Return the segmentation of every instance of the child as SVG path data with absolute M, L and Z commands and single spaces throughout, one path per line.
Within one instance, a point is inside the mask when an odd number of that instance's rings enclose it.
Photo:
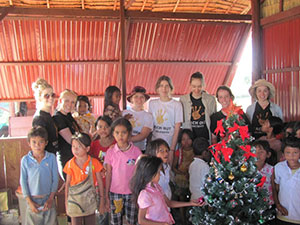
M 168 163 L 170 149 L 168 144 L 165 140 L 161 139 L 157 139 L 155 140 L 150 142 L 148 145 L 145 154 L 155 156 L 162 159 L 163 163 L 162 169 L 160 173 L 159 185 L 160 185 L 168 199 L 171 199 L 172 195 L 171 189 L 169 184 L 170 182 L 170 172 L 171 168 L 169 164 Z
M 118 105 L 117 105 L 113 103 L 108 103 L 105 107 L 103 113 L 104 116 L 109 116 L 112 120 L 113 121 L 120 117 L 121 116 L 121 112 Z
M 288 137 L 293 134 L 294 126 L 296 123 L 296 121 L 289 121 L 291 122 L 286 122 L 284 123 L 283 134 L 283 139 L 287 138 Z
M 181 147 L 175 153 L 172 171 L 173 170 L 175 174 L 175 180 L 174 178 L 175 183 L 173 191 L 173 197 L 172 195 L 173 200 L 187 201 L 190 195 L 189 188 L 189 176 L 188 172 L 191 162 L 193 161 L 194 155 L 192 146 L 194 137 L 192 130 L 188 129 L 183 129 L 179 135 L 178 142 Z M 180 208 L 180 211 L 182 224 L 186 224 L 187 219 L 186 218 L 185 208 Z
M 174 161 L 173 164 L 173 168 L 172 168 L 175 174 L 175 193 L 173 193 L 177 196 L 182 197 L 184 198 L 180 200 L 186 200 L 186 197 L 184 197 L 188 194 L 189 182 L 189 175 L 188 173 L 189 167 L 194 157 L 193 148 L 192 148 L 194 136 L 193 137 L 193 132 L 189 129 L 183 129 L 180 133 L 179 135 L 178 142 L 181 146 L 175 153 Z
M 297 138 L 300 138 L 300 121 L 298 121 L 296 122 L 295 123 L 293 128 L 293 132 Z
M 140 148 L 142 152 L 145 152 L 146 148 L 146 140 L 149 135 L 153 129 L 153 119 L 152 114 L 145 111 L 144 108 L 144 104 L 150 97 L 150 96 L 146 94 L 146 89 L 142 87 L 138 86 L 134 87 L 131 93 L 127 98 L 127 101 L 131 103 L 132 104 L 132 108 L 128 110 L 124 110 L 122 114 L 123 116 L 130 115 L 130 118 L 128 118 L 131 123 L 133 128 L 133 132 L 131 138 L 131 140 L 134 144 L 135 145 Z
M 106 116 L 101 116 L 99 117 L 98 117 L 95 123 L 95 126 L 97 130 L 98 139 L 92 142 L 89 154 L 93 157 L 99 159 L 101 163 L 105 163 L 104 162 L 105 155 L 110 146 L 116 143 L 111 133 L 111 127 L 112 121 L 110 117 Z
M 258 171 L 261 175 L 266 177 L 266 180 L 263 186 L 268 192 L 270 205 L 271 204 L 272 206 L 274 203 L 272 190 L 272 186 L 271 179 L 273 172 L 273 166 L 269 164 L 270 159 L 272 159 L 272 151 L 268 142 L 264 140 L 257 140 L 252 144 L 256 149 L 257 160 L 256 163 L 257 169 Z M 271 164 L 275 165 L 277 163 L 273 161 Z M 277 159 L 276 156 L 275 159 Z
M 137 159 L 141 154 L 140 149 L 129 142 L 131 131 L 132 133 L 132 127 L 130 123 L 127 119 L 123 118 L 119 118 L 113 122 L 111 129 L 114 137 L 117 143 L 110 148 L 107 152 L 104 161 L 107 170 L 106 177 L 106 204 L 110 203 L 111 224 L 114 225 L 118 224 L 122 224 L 122 215 L 124 210 L 127 222 L 131 225 L 136 224 L 137 220 L 137 212 L 136 205 L 132 201 L 132 193 L 129 186 L 129 182 L 134 173 L 135 167 L 135 163 Z
M 105 109 L 107 105 L 112 103 L 117 105 L 118 107 L 121 99 L 121 92 L 119 88 L 115 86 L 108 86 L 105 91 L 104 96 L 105 94 L 104 101 L 104 107 Z
M 189 168 L 189 176 L 190 174 L 189 181 L 189 186 L 191 194 L 191 199 L 194 200 L 198 199 L 204 195 L 201 190 L 203 186 L 205 181 L 205 177 L 209 172 L 209 167 L 207 163 L 208 162 L 210 161 L 210 154 L 208 150 L 209 144 L 208 145 L 208 140 L 202 137 L 200 137 L 195 139 L 193 143 L 194 159 Z
M 66 179 L 65 192 L 65 202 L 66 210 L 67 214 L 71 217 L 72 225 L 86 224 L 91 225 L 95 224 L 95 211 L 97 207 L 95 185 L 97 181 L 100 198 L 100 203 L 99 210 L 100 214 L 104 213 L 104 194 L 102 181 L 100 172 L 103 168 L 102 164 L 96 159 L 89 156 L 88 152 L 90 148 L 91 140 L 88 134 L 82 133 L 77 133 L 72 136 L 71 142 L 72 146 L 72 152 L 74 156 L 72 159 L 68 161 L 64 168 L 64 171 L 67 175 Z
M 79 95 L 77 98 L 75 106 L 76 106 L 76 112 L 73 113 L 73 117 L 81 128 L 82 132 L 84 133 L 91 134 L 92 137 L 95 130 L 95 120 L 94 116 L 90 113 L 91 108 L 91 104 L 87 96 Z
M 199 206 L 199 203 L 191 202 L 182 202 L 172 201 L 168 199 L 165 195 L 158 182 L 160 178 L 160 171 L 161 171 L 163 162 L 160 158 L 153 156 L 149 156 L 145 155 L 140 158 L 137 163 L 137 167 L 134 175 L 131 181 L 131 185 L 134 196 L 137 201 L 139 207 L 138 218 L 138 222 L 140 225 L 153 224 L 159 224 L 166 225 L 175 223 L 171 214 L 169 211 L 168 207 L 172 207 Z
M 263 123 L 261 131 L 264 132 L 268 135 L 260 137 L 259 140 L 265 140 L 269 142 L 271 148 L 276 151 L 277 157 L 277 161 L 281 161 L 285 159 L 282 158 L 281 145 L 281 141 L 275 137 L 278 135 L 282 132 L 283 124 L 282 120 L 278 117 L 275 117 L 271 116 Z
M 30 152 L 21 159 L 21 171 L 20 182 L 23 194 L 27 202 L 26 216 L 25 221 L 26 225 L 44 224 L 57 225 L 57 217 L 54 200 L 53 201 L 58 185 L 58 172 L 56 158 L 54 154 L 44 151 L 47 144 L 48 136 L 47 131 L 42 127 L 38 126 L 31 129 L 28 134 L 28 141 L 31 148 Z
M 272 178 L 274 180 L 273 191 L 274 201 L 276 205 L 277 211 L 277 221 L 279 225 L 284 224 L 300 224 L 300 209 L 299 205 L 300 201 L 300 163 L 299 161 L 300 157 L 300 139 L 294 137 L 290 137 L 285 140 L 283 151 L 286 160 L 277 164 L 274 168 L 274 172 Z
M 152 134 L 152 140 L 160 138 L 164 139 L 170 147 L 171 152 L 169 155 L 169 164 L 172 165 L 175 148 L 176 146 L 181 124 L 183 121 L 183 116 L 182 105 L 177 101 L 171 98 L 171 93 L 174 88 L 171 80 L 168 76 L 162 75 L 157 81 L 155 87 L 156 92 L 159 94 L 159 99 L 149 100 L 149 112 L 152 113 L 154 121 L 154 128 Z

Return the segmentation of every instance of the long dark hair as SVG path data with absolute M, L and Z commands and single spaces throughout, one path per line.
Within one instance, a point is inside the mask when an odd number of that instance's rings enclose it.
M 161 159 L 155 156 L 147 155 L 142 155 L 138 160 L 134 175 L 133 176 L 130 182 L 130 187 L 133 195 L 133 199 L 136 203 L 140 192 L 144 189 L 148 183 L 152 181 L 153 177 L 158 173 L 160 168 L 161 168 L 163 163 Z
M 104 96 L 104 106 L 105 108 L 108 104 L 112 103 L 112 97 L 114 92 L 117 92 L 121 93 L 120 89 L 118 87 L 114 86 L 108 86 L 105 91 Z

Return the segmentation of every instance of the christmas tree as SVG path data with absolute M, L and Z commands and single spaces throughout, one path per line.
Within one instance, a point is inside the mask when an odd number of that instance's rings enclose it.
M 210 150 L 213 156 L 211 163 L 210 171 L 206 178 L 205 184 L 203 188 L 204 199 L 207 204 L 202 207 L 195 207 L 190 210 L 191 217 L 191 221 L 194 225 L 203 224 L 211 225 L 226 224 L 234 225 L 237 224 L 262 224 L 273 218 L 271 207 L 268 201 L 268 195 L 265 189 L 262 188 L 265 180 L 257 171 L 255 163 L 256 161 L 255 148 L 250 145 L 252 139 L 249 135 L 248 128 L 243 118 L 243 112 L 240 107 L 235 106 L 232 102 L 231 105 L 226 111 L 227 117 L 217 122 L 217 127 L 215 133 L 222 137 L 222 141 L 216 144 L 212 145 Z

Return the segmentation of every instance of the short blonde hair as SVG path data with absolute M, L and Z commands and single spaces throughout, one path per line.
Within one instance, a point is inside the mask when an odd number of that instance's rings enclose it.
M 58 100 L 57 110 L 59 111 L 61 108 L 61 106 L 60 101 L 67 95 L 72 95 L 76 98 L 75 99 L 77 98 L 77 93 L 69 89 L 65 89 L 65 90 L 61 92 Z

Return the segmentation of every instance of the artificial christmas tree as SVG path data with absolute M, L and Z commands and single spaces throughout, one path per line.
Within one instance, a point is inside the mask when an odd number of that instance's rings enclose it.
M 250 146 L 251 139 L 253 138 L 249 136 L 248 127 L 242 117 L 243 113 L 240 107 L 235 106 L 232 102 L 230 106 L 226 111 L 227 117 L 219 121 L 215 133 L 222 137 L 222 141 L 211 146 L 212 158 L 210 171 L 206 178 L 205 184 L 203 188 L 204 198 L 207 204 L 202 207 L 195 207 L 190 211 L 191 217 L 191 222 L 195 225 L 205 224 L 214 225 L 221 225 L 228 224 L 232 225 L 241 224 L 262 224 L 274 217 L 268 200 L 267 193 L 262 187 L 265 180 L 257 171 L 255 163 L 256 161 L 255 148 Z

